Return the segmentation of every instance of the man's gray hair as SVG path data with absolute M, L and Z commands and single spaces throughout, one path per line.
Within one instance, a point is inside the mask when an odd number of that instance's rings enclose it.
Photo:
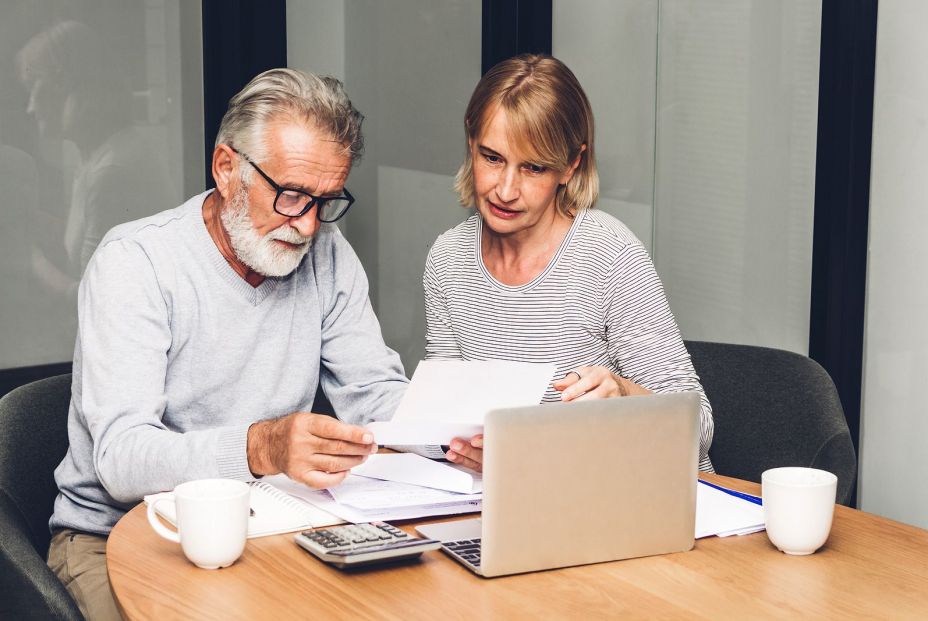
M 327 134 L 327 138 L 336 141 L 344 147 L 353 164 L 363 153 L 363 139 L 361 131 L 363 115 L 355 109 L 345 93 L 342 83 L 334 77 L 317 75 L 287 68 L 279 68 L 265 71 L 254 78 L 231 99 L 218 131 L 216 145 L 226 144 L 258 161 L 267 158 L 265 125 L 273 121 L 289 121 L 303 123 Z M 243 169 L 246 179 L 250 177 L 250 166 Z

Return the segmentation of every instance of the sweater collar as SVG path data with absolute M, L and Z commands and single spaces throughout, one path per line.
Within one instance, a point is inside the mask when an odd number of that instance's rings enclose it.
M 205 250 L 206 258 L 222 279 L 226 281 L 238 295 L 254 306 L 258 305 L 272 293 L 276 290 L 281 281 L 291 276 L 281 278 L 267 277 L 259 286 L 253 287 L 242 278 L 229 264 L 218 248 L 207 230 L 202 214 L 203 205 L 206 199 L 214 190 L 209 190 L 194 198 L 193 205 L 196 212 L 195 223 L 197 242 Z

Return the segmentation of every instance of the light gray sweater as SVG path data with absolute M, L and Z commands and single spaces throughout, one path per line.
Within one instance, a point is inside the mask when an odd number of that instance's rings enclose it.
M 79 331 L 75 348 L 69 423 L 69 450 L 54 474 L 60 490 L 49 526 L 107 534 L 119 518 L 146 494 L 169 489 L 186 480 L 217 477 L 251 480 L 246 453 L 247 428 L 255 421 L 310 410 L 319 380 L 341 419 L 358 424 L 391 418 L 407 384 L 398 355 L 386 346 L 369 301 L 367 278 L 354 252 L 335 226 L 322 224 L 306 257 L 295 272 L 284 278 L 269 278 L 254 289 L 231 269 L 208 234 L 201 214 L 208 191 L 171 210 L 114 228 L 106 236 L 90 261 L 78 291 Z

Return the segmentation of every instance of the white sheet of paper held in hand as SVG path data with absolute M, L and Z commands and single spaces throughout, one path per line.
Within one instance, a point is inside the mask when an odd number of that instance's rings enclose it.
M 395 454 L 372 454 L 365 462 L 351 469 L 352 474 L 377 479 L 404 483 L 465 494 L 477 494 L 482 492 L 482 478 L 480 474 L 451 464 L 440 463 L 414 453 L 399 453 Z
M 469 437 L 482 432 L 484 414 L 493 409 L 534 405 L 540 403 L 556 371 L 555 364 L 494 361 L 429 360 L 420 362 L 408 388 L 394 416 L 391 421 L 370 423 L 367 427 L 373 432 L 376 443 L 383 445 L 447 445 L 455 437 Z

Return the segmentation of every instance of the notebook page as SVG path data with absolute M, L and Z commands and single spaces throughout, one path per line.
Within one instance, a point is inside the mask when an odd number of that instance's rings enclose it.
M 706 485 L 698 484 L 697 489 L 696 518 L 695 537 L 699 538 L 732 532 L 747 531 L 751 532 L 761 529 L 764 524 L 764 516 L 762 507 L 713 488 Z
M 255 515 L 249 518 L 249 537 L 257 537 L 343 523 L 341 519 L 285 492 L 263 481 L 252 482 L 251 507 Z
M 344 523 L 344 520 L 305 501 L 294 497 L 263 481 L 251 482 L 250 507 L 254 514 L 249 517 L 247 538 L 252 538 Z M 176 505 L 172 502 L 162 502 L 157 507 L 156 512 L 172 525 L 176 527 Z M 171 491 L 144 496 L 144 502 L 149 504 L 162 497 L 171 498 Z M 299 485 L 280 475 L 285 480 L 294 486 Z

